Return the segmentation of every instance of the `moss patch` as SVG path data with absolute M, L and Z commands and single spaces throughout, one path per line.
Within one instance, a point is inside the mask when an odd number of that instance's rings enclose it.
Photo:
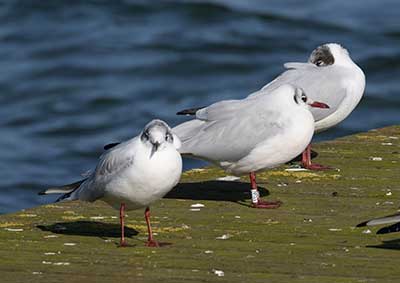
M 223 182 L 215 179 L 228 175 L 221 170 L 213 167 L 192 170 L 183 174 L 182 183 L 165 198 L 152 206 L 152 220 L 157 240 L 173 244 L 162 248 L 148 248 L 143 245 L 147 235 L 142 210 L 128 212 L 126 231 L 130 248 L 118 248 L 119 237 L 118 212 L 102 202 L 90 203 L 73 202 L 47 205 L 21 212 L 0 216 L 0 271 L 3 282 L 108 282 L 112 281 L 135 282 L 308 282 L 396 282 L 400 280 L 399 266 L 400 234 L 375 235 L 376 228 L 354 228 L 356 224 L 367 219 L 397 212 L 400 193 L 400 126 L 393 126 L 314 145 L 319 155 L 315 162 L 332 166 L 340 170 L 320 172 L 286 172 L 287 166 L 257 174 L 261 193 L 264 199 L 280 199 L 284 203 L 281 208 L 274 210 L 257 210 L 249 207 L 250 201 L 248 178 L 244 176 L 238 182 Z M 192 205 L 200 202 L 204 207 L 193 210 Z

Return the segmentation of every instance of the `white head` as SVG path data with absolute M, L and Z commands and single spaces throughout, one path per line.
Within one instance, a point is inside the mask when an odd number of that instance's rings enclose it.
M 354 64 L 354 63 L 350 57 L 348 52 L 345 48 L 340 45 L 336 43 L 330 43 L 319 46 L 311 53 L 308 62 L 314 64 L 319 67 L 324 67 L 332 65 L 339 65 L 346 66 Z
M 277 97 L 281 97 L 282 95 L 286 96 L 287 99 L 285 101 L 286 104 L 289 103 L 292 105 L 302 107 L 309 108 L 307 107 L 322 108 L 328 108 L 330 107 L 326 104 L 322 102 L 314 101 L 307 96 L 303 89 L 294 86 L 290 84 L 284 84 L 276 89 L 272 94 L 274 93 Z
M 181 143 L 179 139 L 176 135 L 172 133 L 171 129 L 168 124 L 161 120 L 155 119 L 148 123 L 145 127 L 140 136 L 141 141 L 147 146 L 151 147 L 151 153 L 150 157 L 152 157 L 154 153 L 167 147 L 170 145 L 174 146 L 177 150 L 180 147 Z
M 326 104 L 322 102 L 314 101 L 312 99 L 308 98 L 306 94 L 303 89 L 302 89 L 298 87 L 294 90 L 293 100 L 294 100 L 296 104 L 301 105 L 305 105 L 309 107 L 318 108 L 329 109 L 329 106 Z

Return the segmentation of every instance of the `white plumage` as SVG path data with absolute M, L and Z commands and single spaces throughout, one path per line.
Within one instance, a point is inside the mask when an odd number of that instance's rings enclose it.
M 79 188 L 72 192 L 65 200 L 75 200 L 77 199 L 92 202 L 100 198 L 115 208 L 119 208 L 120 204 L 124 202 L 127 210 L 132 210 L 148 206 L 155 201 L 161 198 L 175 186 L 179 181 L 182 168 L 181 158 L 177 150 L 178 139 L 175 143 L 164 142 L 167 131 L 163 129 L 165 122 L 154 120 L 147 125 L 145 129 L 150 129 L 160 131 L 159 137 L 155 138 L 160 141 L 160 145 L 156 152 L 151 157 L 152 146 L 141 139 L 141 135 L 133 138 L 118 145 L 105 152 L 101 157 L 96 168 L 90 176 L 81 184 Z M 152 129 L 160 122 L 159 129 Z
M 213 162 L 224 169 L 229 173 L 240 175 L 251 172 L 255 172 L 277 166 L 290 160 L 301 152 L 310 141 L 314 131 L 313 118 L 305 103 L 297 104 L 294 99 L 297 90 L 289 85 L 284 85 L 267 95 L 258 96 L 252 99 L 222 101 L 197 111 L 195 120 L 189 121 L 173 128 L 174 133 L 181 139 L 182 147 L 178 150 L 183 154 L 190 155 Z M 266 91 L 262 89 L 261 93 Z
M 221 167 L 228 172 L 237 175 L 255 172 L 280 165 L 290 160 L 302 152 L 310 141 L 314 132 L 314 119 L 308 107 L 313 104 L 301 89 L 285 84 L 273 90 L 261 90 L 252 97 L 247 99 L 222 101 L 197 111 L 195 119 L 181 124 L 172 129 L 181 140 L 182 146 L 179 150 L 182 154 L 209 161 Z
M 48 189 L 41 194 L 65 192 L 59 200 L 80 200 L 92 202 L 99 199 L 103 200 L 115 208 L 121 208 L 121 214 L 123 219 L 123 211 L 147 207 L 155 201 L 161 198 L 175 186 L 179 181 L 182 169 L 182 162 L 181 157 L 177 149 L 180 145 L 179 138 L 172 134 L 171 130 L 167 124 L 160 120 L 153 120 L 148 124 L 140 135 L 117 145 L 106 151 L 101 157 L 94 171 L 84 180 L 70 185 Z M 121 243 L 125 244 L 123 238 Z
M 274 80 L 261 89 L 271 91 L 285 84 L 291 84 L 297 87 L 302 88 L 309 98 L 327 103 L 331 108 L 327 111 L 324 109 L 312 109 L 311 111 L 315 120 L 315 131 L 320 132 L 328 129 L 336 125 L 345 119 L 351 113 L 361 100 L 365 87 L 365 76 L 362 70 L 352 61 L 347 50 L 338 44 L 334 43 L 329 43 L 321 46 L 314 50 L 307 63 L 287 63 L 283 66 L 288 69 Z M 256 93 L 249 96 L 259 95 L 262 93 Z
M 307 63 L 292 62 L 284 64 L 286 71 L 261 89 L 267 92 L 260 92 L 250 95 L 249 98 L 260 95 L 268 94 L 272 91 L 281 86 L 288 83 L 303 89 L 311 99 L 325 102 L 330 106 L 330 110 L 320 109 L 311 109 L 315 122 L 315 132 L 321 132 L 337 125 L 350 115 L 360 101 L 363 95 L 365 87 L 365 76 L 362 70 L 352 61 L 347 50 L 338 44 L 334 43 L 330 43 L 317 47 L 311 54 Z M 313 170 L 317 170 L 330 169 L 328 167 L 317 164 L 311 164 L 311 145 L 309 145 L 303 153 L 302 163 L 304 167 Z

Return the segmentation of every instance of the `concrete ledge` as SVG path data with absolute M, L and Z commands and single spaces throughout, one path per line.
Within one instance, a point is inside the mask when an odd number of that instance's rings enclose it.
M 399 205 L 400 185 L 400 126 L 393 126 L 318 144 L 313 148 L 321 154 L 315 161 L 341 169 L 323 172 L 300 172 L 286 171 L 287 166 L 259 174 L 258 179 L 260 185 L 266 188 L 262 193 L 265 199 L 280 199 L 285 204 L 277 210 L 258 210 L 249 208 L 248 180 L 245 176 L 238 182 L 215 181 L 227 174 L 216 168 L 197 169 L 184 173 L 181 183 L 168 197 L 152 206 L 153 225 L 158 240 L 174 243 L 170 246 L 161 248 L 148 248 L 143 245 L 146 235 L 143 211 L 130 212 L 127 220 L 129 248 L 118 248 L 119 235 L 118 212 L 101 202 L 91 204 L 75 202 L 44 206 L 7 215 L 0 215 L 0 273 L 2 282 L 128 282 L 206 282 L 336 282 L 400 282 L 398 267 L 400 263 L 400 234 L 375 235 L 376 229 L 354 228 L 357 223 L 370 218 L 396 212 Z M 194 211 L 190 205 L 200 203 L 205 206 Z

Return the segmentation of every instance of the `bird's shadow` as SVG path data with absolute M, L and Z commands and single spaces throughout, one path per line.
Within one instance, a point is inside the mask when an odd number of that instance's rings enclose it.
M 250 193 L 250 183 L 223 181 L 205 181 L 203 182 L 181 183 L 166 195 L 165 198 L 174 199 L 202 200 L 229 201 L 239 203 L 239 204 L 248 206 L 249 205 L 241 202 L 251 198 Z M 117 223 L 106 223 L 95 221 L 76 221 L 72 222 L 60 222 L 48 225 L 40 225 L 36 226 L 43 231 L 51 232 L 57 234 L 99 237 L 104 239 L 109 238 L 119 238 L 121 234 L 120 229 L 120 225 Z M 137 230 L 125 226 L 125 236 L 131 238 L 139 233 Z M 265 188 L 259 187 L 258 188 L 260 196 L 266 196 L 270 194 Z
M 48 225 L 39 225 L 36 227 L 42 230 L 58 234 L 87 236 L 105 238 L 119 238 L 121 235 L 121 229 L 119 224 L 107 223 L 100 222 L 94 221 L 76 221 L 72 222 L 61 222 Z M 136 236 L 139 232 L 136 230 L 125 226 L 125 237 L 129 237 Z
M 165 198 L 174 199 L 204 200 L 225 201 L 238 202 L 236 203 L 243 204 L 239 202 L 242 202 L 246 200 L 251 199 L 250 190 L 250 184 L 241 182 L 229 181 L 203 181 L 205 182 L 182 183 L 178 185 L 165 196 Z M 266 188 L 258 187 L 259 192 L 261 197 L 269 195 L 269 192 Z
M 400 239 L 393 239 L 395 240 L 390 240 L 384 241 L 380 244 L 376 245 L 369 245 L 366 247 L 371 248 L 385 249 L 396 250 L 400 250 Z
M 382 241 L 382 243 L 377 245 L 369 245 L 366 247 L 371 248 L 388 249 L 393 250 L 400 250 L 400 239 L 392 239 L 394 240 L 390 240 Z M 400 232 L 400 222 L 391 225 L 380 228 L 376 233 L 381 235 L 384 234 Z M 360 224 L 361 225 L 364 223 Z

